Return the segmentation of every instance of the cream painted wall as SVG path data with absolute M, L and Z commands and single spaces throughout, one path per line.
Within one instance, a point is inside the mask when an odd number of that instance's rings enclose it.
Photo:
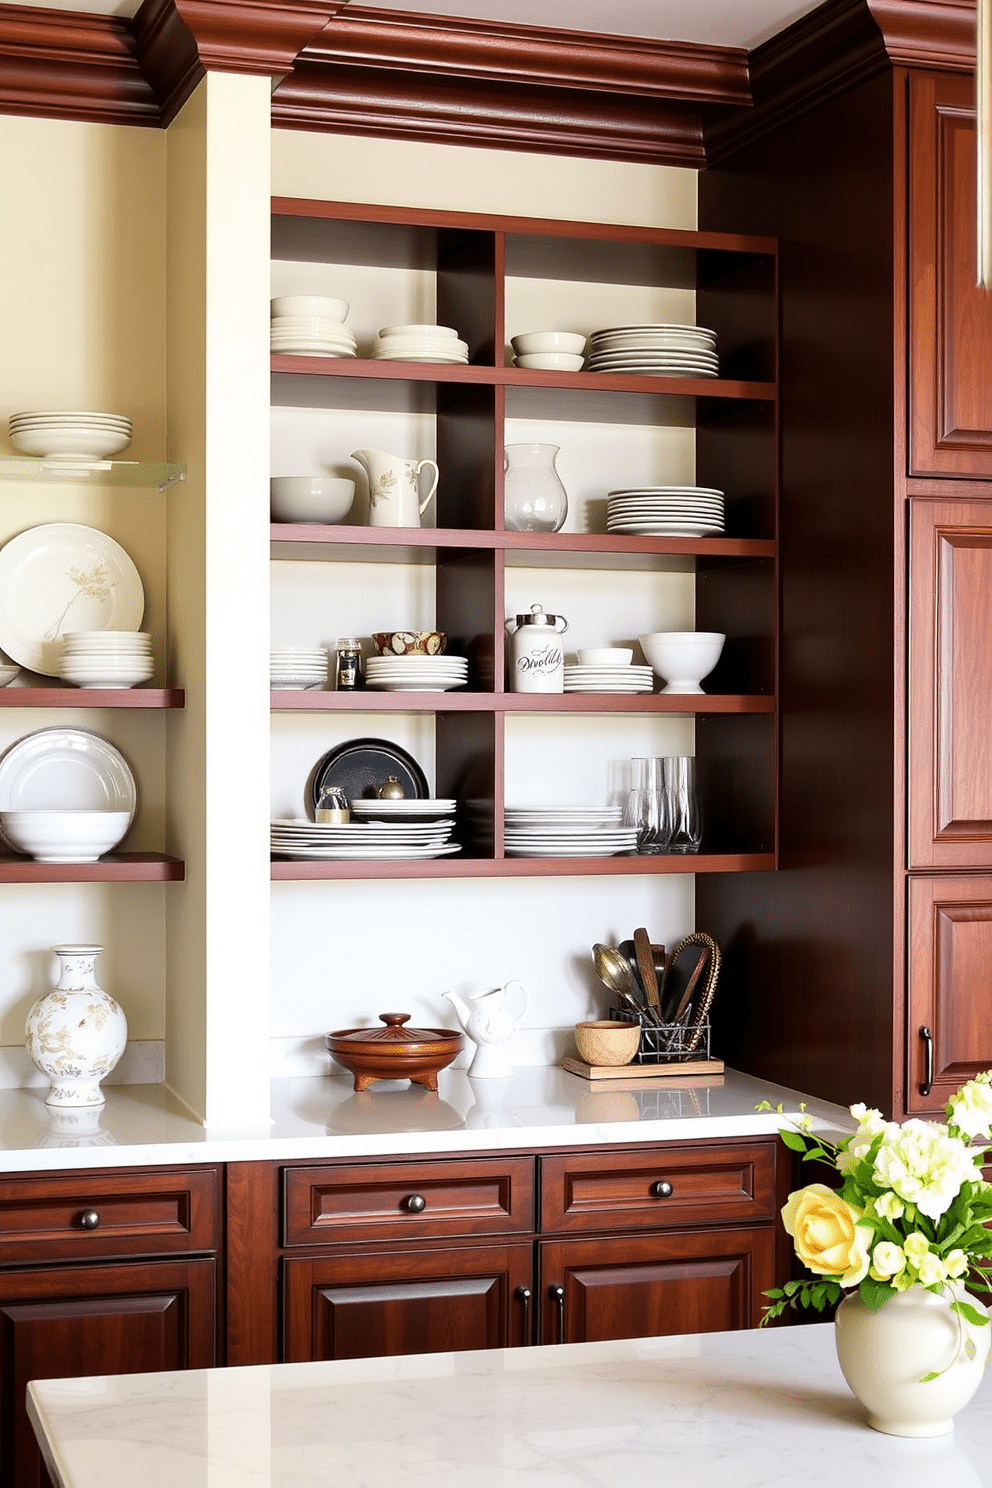
M 327 1069 L 323 1031 L 375 1019 L 381 1009 L 399 1007 L 426 1023 L 454 1023 L 443 990 L 471 993 L 519 977 L 532 991 L 532 1010 L 512 1049 L 517 1063 L 544 1062 L 559 1055 L 575 1020 L 603 1012 L 609 999 L 592 972 L 588 948 L 595 939 L 622 939 L 641 923 L 668 944 L 694 928 L 693 876 L 611 878 L 357 883 L 282 883 L 272 886 L 272 1028 L 274 1072 Z M 679 227 L 695 226 L 696 177 L 688 171 L 275 130 L 271 143 L 274 195 Z M 507 785 L 509 800 L 593 801 L 620 798 L 632 754 L 692 752 L 692 721 L 587 717 L 568 720 L 511 718 L 507 728 Z M 409 574 L 390 566 L 276 562 L 272 569 L 272 636 L 276 645 L 330 643 L 340 634 L 433 623 L 432 590 L 422 570 Z M 541 600 L 570 618 L 566 649 L 694 622 L 693 577 L 688 574 L 643 575 L 528 568 L 509 571 L 507 592 L 513 608 Z M 693 478 L 693 436 L 688 431 L 516 422 L 507 427 L 512 438 L 546 440 L 560 445 L 559 467 L 570 494 L 569 529 L 583 530 L 601 519 L 594 508 L 613 484 Z M 351 450 L 368 444 L 410 456 L 434 453 L 431 421 L 324 410 L 273 410 L 273 473 L 346 471 Z M 377 734 L 402 744 L 422 760 L 433 788 L 432 721 L 416 715 L 277 715 L 272 722 L 271 802 L 274 814 L 301 813 L 308 769 L 328 747 L 357 735 Z M 692 318 L 692 296 L 681 290 L 649 295 L 622 287 L 520 280 L 508 286 L 508 331 L 554 327 L 586 330 L 623 320 Z M 434 317 L 434 291 L 430 275 L 283 262 L 273 264 L 273 292 L 339 293 L 352 305 L 349 321 L 363 347 L 382 323 Z
M 7 415 L 25 409 L 95 409 L 126 413 L 134 423 L 134 439 L 124 458 L 154 460 L 165 458 L 165 137 L 157 131 L 4 116 L 0 116 L 0 145 L 7 205 L 0 241 L 0 454 L 17 454 L 6 439 Z M 103 984 L 116 993 L 126 1011 L 131 1041 L 162 1041 L 165 1033 L 165 922 L 168 888 L 155 885 L 4 885 L 0 890 L 0 1050 L 22 1048 L 25 1016 L 33 1000 L 55 982 L 55 960 L 48 947 L 64 941 L 91 941 L 107 947 L 98 965 Z M 158 492 L 49 484 L 0 484 L 0 543 L 43 522 L 64 521 L 95 526 L 120 541 L 137 565 L 146 594 L 145 627 L 153 632 L 160 682 L 164 680 L 167 603 L 165 564 L 165 502 Z M 22 736 L 60 723 L 99 732 L 123 751 L 137 774 L 139 792 L 138 814 L 128 847 L 161 848 L 164 839 L 166 722 L 162 716 L 79 709 L 0 711 L 0 752 Z

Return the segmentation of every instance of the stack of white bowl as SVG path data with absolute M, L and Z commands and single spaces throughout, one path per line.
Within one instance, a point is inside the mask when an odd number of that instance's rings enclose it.
M 514 353 L 513 366 L 535 370 L 573 372 L 581 371 L 585 362 L 586 337 L 582 334 L 558 331 L 536 331 L 517 335 L 510 339 Z
M 366 663 L 366 679 L 369 687 L 389 691 L 409 691 L 442 692 L 466 685 L 468 680 L 468 663 L 466 658 L 457 656 L 405 654 L 399 655 L 369 657 Z
M 84 460 L 105 459 L 124 450 L 131 443 L 132 427 L 131 420 L 122 415 L 98 412 L 39 412 L 12 413 L 8 422 L 9 437 L 14 447 L 23 453 L 51 460 Z
M 357 357 L 357 341 L 352 331 L 343 324 L 350 308 L 347 301 L 323 296 L 291 295 L 275 297 L 271 301 L 270 348 L 276 354 L 299 354 L 328 357 Z
M 146 632 L 109 631 L 68 632 L 62 636 L 63 647 L 59 670 L 61 679 L 79 687 L 98 689 L 126 689 L 150 680 L 154 671 L 151 635 Z
M 372 354 L 373 359 L 412 361 L 447 364 L 468 363 L 469 344 L 459 338 L 456 329 L 432 324 L 410 324 L 382 328 L 373 343 Z
M 270 689 L 275 690 L 308 690 L 326 687 L 328 676 L 328 658 L 326 648 L 279 648 L 270 651 Z

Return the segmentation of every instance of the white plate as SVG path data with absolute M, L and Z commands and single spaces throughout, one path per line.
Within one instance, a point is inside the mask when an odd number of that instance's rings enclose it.
M 618 488 L 607 492 L 609 498 L 644 496 L 651 497 L 661 495 L 684 495 L 717 497 L 723 500 L 725 493 L 714 488 L 704 488 L 689 486 L 655 486 L 643 488 Z
M 401 681 L 369 680 L 367 684 L 370 689 L 388 691 L 419 693 L 442 693 L 455 688 L 467 686 L 467 680 L 463 678 L 444 681 L 436 680 L 419 682 Z
M 29 734 L 10 747 L 0 758 L 0 810 L 92 810 L 127 811 L 131 827 L 138 798 L 134 774 L 124 757 L 107 739 L 82 729 L 53 727 Z M 6 837 L 0 831 L 0 841 L 9 846 Z
M 345 862 L 349 859 L 359 862 L 370 862 L 381 859 L 426 859 L 430 857 L 451 857 L 451 853 L 461 853 L 461 842 L 450 842 L 443 847 L 346 847 L 314 847 L 301 851 L 281 851 L 280 857 L 291 857 L 296 862 Z
M 144 592 L 137 569 L 124 549 L 106 534 L 84 525 L 53 523 L 29 529 L 0 547 L 0 646 L 14 661 L 46 676 L 57 676 L 62 652 L 61 638 L 64 631 L 138 630 L 144 611 Z
M 649 324 L 618 326 L 598 329 L 590 334 L 590 340 L 594 342 L 609 336 L 634 336 L 646 334 L 683 334 L 692 337 L 715 342 L 716 332 L 708 328 L 689 324 L 671 323 L 647 323 Z
M 272 346 L 271 350 L 279 354 L 294 355 L 304 355 L 324 357 L 354 357 L 358 354 L 353 351 L 339 351 L 322 349 L 311 345 L 294 344 L 292 345 Z
M 405 361 L 438 364 L 458 364 L 467 363 L 468 359 L 467 355 L 448 355 L 437 353 L 426 354 L 422 353 L 415 355 L 406 353 L 400 354 L 382 351 L 373 352 L 373 359 L 392 361 Z

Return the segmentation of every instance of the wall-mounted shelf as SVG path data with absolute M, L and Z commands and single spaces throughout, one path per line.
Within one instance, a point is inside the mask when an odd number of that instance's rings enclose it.
M 420 693 L 365 690 L 354 692 L 274 690 L 271 694 L 272 712 L 400 712 L 404 711 L 442 713 L 475 712 L 515 714 L 629 714 L 666 715 L 731 714 L 775 714 L 776 699 L 768 695 L 673 695 L 565 694 L 500 694 L 480 692 Z
M 100 882 L 176 882 L 185 879 L 185 864 L 181 859 L 154 853 L 122 853 L 109 855 L 94 863 L 82 864 L 58 864 L 38 862 L 28 858 L 6 854 L 0 856 L 0 883 L 77 883 Z
M 453 858 L 414 861 L 390 860 L 328 862 L 273 860 L 271 870 L 272 881 L 362 879 L 562 877 L 632 875 L 684 874 L 771 871 L 775 866 L 774 854 L 763 852 L 740 852 L 718 853 L 704 852 L 684 855 L 577 858 L 514 858 L 492 859 Z
M 53 681 L 51 685 L 18 687 L 15 683 L 0 690 L 0 708 L 103 708 L 126 709 L 181 709 L 185 707 L 185 690 L 152 688 L 110 689 L 79 688 Z
M 163 491 L 186 478 L 185 464 L 158 462 L 134 462 L 107 460 L 95 461 L 66 461 L 14 456 L 0 456 L 0 481 L 25 481 L 66 484 L 88 483 L 108 486 L 155 489 Z

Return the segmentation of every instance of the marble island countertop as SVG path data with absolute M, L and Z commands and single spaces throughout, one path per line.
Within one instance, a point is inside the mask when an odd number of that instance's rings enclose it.
M 847 1390 L 837 1363 L 831 1323 L 777 1329 L 462 1353 L 34 1382 L 27 1387 L 29 1412 L 56 1488 L 174 1488 L 177 1483 L 223 1488 L 324 1488 L 333 1483 L 389 1488 L 609 1488 L 672 1483 L 688 1488 L 981 1488 L 992 1480 L 992 1387 L 987 1380 L 946 1437 L 910 1440 L 880 1435 L 866 1426 L 864 1410 Z
M 8 1172 L 123 1166 L 467 1152 L 757 1135 L 776 1132 L 784 1119 L 776 1112 L 755 1111 L 763 1099 L 797 1117 L 803 1100 L 819 1126 L 851 1128 L 846 1110 L 731 1070 L 712 1080 L 624 1080 L 603 1088 L 557 1067 L 532 1066 L 518 1070 L 510 1080 L 472 1080 L 462 1071 L 441 1071 L 438 1094 L 398 1081 L 356 1095 L 349 1076 L 285 1079 L 272 1084 L 272 1122 L 264 1128 L 206 1128 L 191 1117 L 164 1085 L 107 1087 L 105 1106 L 94 1111 L 50 1111 L 39 1091 L 0 1090 L 0 1168 Z

